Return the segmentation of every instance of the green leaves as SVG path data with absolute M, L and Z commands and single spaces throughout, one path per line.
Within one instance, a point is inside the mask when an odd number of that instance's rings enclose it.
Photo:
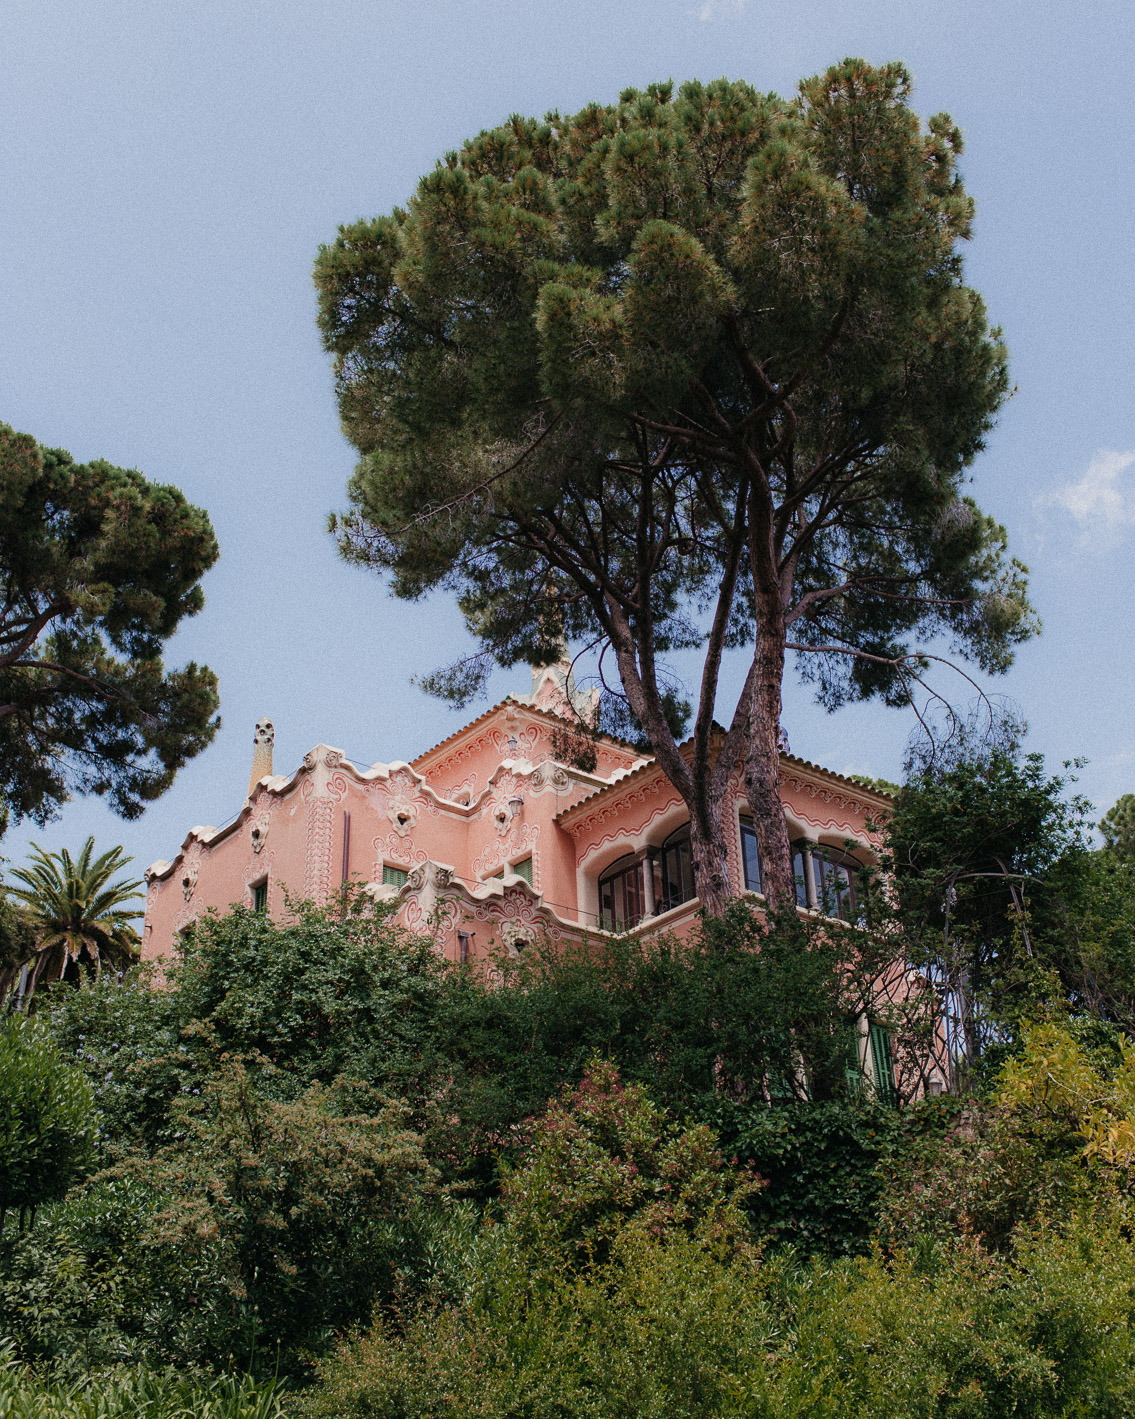
M 77 1066 L 64 1061 L 44 1030 L 19 1015 L 10 1015 L 0 1021 L 0 1230 L 6 1210 L 20 1209 L 22 1230 L 25 1211 L 59 1198 L 81 1178 L 93 1159 L 95 1116 L 90 1088 Z
M 363 456 L 350 485 L 351 512 L 336 523 L 345 557 L 388 574 L 396 595 L 414 598 L 441 586 L 453 594 L 484 655 L 506 665 L 548 653 L 534 616 L 569 640 L 613 653 L 629 710 L 690 808 L 695 837 L 712 836 L 720 799 L 709 744 L 723 650 L 744 647 L 765 665 L 781 666 L 791 649 L 829 708 L 853 698 L 909 699 L 936 638 L 993 674 L 1008 668 L 1016 645 L 1037 630 L 1022 565 L 1008 559 L 1003 530 L 963 500 L 962 480 L 1008 390 L 1005 350 L 976 293 L 964 285 L 958 245 L 968 235 L 971 207 L 956 169 L 961 137 L 943 114 L 923 127 L 910 106 L 910 77 L 902 66 L 850 59 L 803 83 L 792 101 L 758 93 L 742 81 L 656 85 L 542 121 L 517 116 L 471 139 L 424 176 L 406 210 L 344 229 L 316 262 L 321 331 L 334 363 L 344 429 Z M 723 763 L 748 735 L 750 797 L 769 800 L 780 706 L 778 677 L 761 676 L 762 694 L 738 705 Z M 661 704 L 669 681 L 661 658 L 676 646 L 705 652 L 689 754 L 683 758 Z M 758 825 L 772 895 L 785 893 L 787 840 L 769 833 Z M 724 882 L 706 891 L 715 904 L 729 895 Z M 725 860 L 718 842 L 701 860 Z
M 21 903 L 36 934 L 36 947 L 42 961 L 34 973 L 33 984 L 42 978 L 45 984 L 60 978 L 73 960 L 86 977 L 99 978 L 104 961 L 119 972 L 137 960 L 141 942 L 133 923 L 139 911 L 125 905 L 142 899 L 141 880 L 111 882 L 111 878 L 132 861 L 118 846 L 94 858 L 94 838 L 89 836 L 76 860 L 66 849 L 49 854 L 36 844 L 32 844 L 31 867 L 14 869 L 11 876 L 23 886 L 7 886 L 7 895 Z
M 168 673 L 159 659 L 166 639 L 204 604 L 199 580 L 219 554 L 207 514 L 187 503 L 181 492 L 100 460 L 78 465 L 65 450 L 42 449 L 29 437 L 0 424 L 0 797 L 16 815 L 44 822 L 73 791 L 107 795 L 118 811 L 130 818 L 169 786 L 178 768 L 210 742 L 218 727 L 216 681 L 209 669 L 192 664 Z

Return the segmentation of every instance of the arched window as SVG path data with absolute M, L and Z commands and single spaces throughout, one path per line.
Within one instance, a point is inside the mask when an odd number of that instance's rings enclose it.
M 658 907 L 659 911 L 667 911 L 695 897 L 696 893 L 690 848 L 690 831 L 688 823 L 674 832 L 664 843 L 660 853 L 661 865 L 661 898 Z
M 743 814 L 740 821 L 742 868 L 745 888 L 750 891 L 761 893 L 760 861 L 756 835 L 752 817 Z
M 798 904 L 816 909 L 826 915 L 850 922 L 860 921 L 864 916 L 866 905 L 862 864 L 847 853 L 835 847 L 800 840 L 793 844 L 793 866 Z
M 641 862 L 632 854 L 617 861 L 599 877 L 600 925 L 604 930 L 621 931 L 637 925 L 644 915 L 644 894 Z

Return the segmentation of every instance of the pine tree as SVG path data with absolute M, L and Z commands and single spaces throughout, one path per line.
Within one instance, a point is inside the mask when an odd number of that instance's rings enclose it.
M 737 82 L 656 84 L 570 115 L 513 119 L 445 156 L 402 210 L 343 228 L 315 263 L 323 340 L 334 358 L 343 428 L 360 453 L 348 514 L 333 521 L 345 557 L 387 573 L 395 594 L 411 599 L 439 586 L 454 592 L 482 653 L 431 682 L 458 701 L 477 691 L 490 664 L 556 660 L 563 636 L 614 661 L 630 713 L 689 809 L 699 899 L 719 913 L 730 895 L 721 805 L 741 764 L 757 830 L 765 891 L 775 903 L 794 900 L 789 842 L 777 787 L 782 682 L 788 651 L 829 709 L 856 697 L 903 701 L 928 665 L 929 645 L 942 636 L 989 673 L 1005 670 L 1015 644 L 1035 630 L 1021 564 L 1007 558 L 1005 532 L 963 493 L 964 477 L 1008 389 L 1005 351 L 978 295 L 963 283 L 958 244 L 969 235 L 973 208 L 957 170 L 961 135 L 943 114 L 922 127 L 909 106 L 910 79 L 903 67 L 849 60 L 802 84 L 790 101 Z M 667 708 L 666 654 L 694 647 L 704 655 L 689 744 L 682 746 Z M 721 656 L 732 646 L 750 653 L 748 674 L 723 736 L 714 731 Z

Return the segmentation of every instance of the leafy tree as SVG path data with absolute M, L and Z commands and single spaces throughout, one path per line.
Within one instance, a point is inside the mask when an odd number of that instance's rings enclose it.
M 154 1203 L 142 1243 L 140 1261 L 169 1274 L 189 1302 L 197 1262 L 203 1263 L 212 1290 L 227 1299 L 208 1338 L 215 1350 L 191 1358 L 217 1365 L 228 1352 L 248 1359 L 257 1348 L 266 1367 L 301 1365 L 303 1351 L 325 1346 L 335 1331 L 368 1318 L 373 1304 L 394 1291 L 399 1267 L 416 1245 L 413 1211 L 436 1193 L 434 1173 L 406 1119 L 406 1109 L 363 1085 L 342 1081 L 331 1087 L 316 1085 L 291 1102 L 272 1101 L 259 1086 L 263 1063 L 218 1053 L 200 1091 L 179 1101 L 177 1138 L 151 1158 L 135 1156 L 122 1163 L 119 1175 L 154 1189 Z
M 888 826 L 888 843 L 908 949 L 942 993 L 955 1025 L 954 1046 L 964 1067 L 973 1067 L 992 1049 L 995 1055 L 1014 1038 L 1019 1021 L 1077 988 L 1083 977 L 1073 927 L 1086 864 L 1083 799 L 1067 799 L 1068 778 L 1046 774 L 1042 755 L 1019 756 L 999 746 L 987 755 L 961 756 L 945 766 L 916 773 L 898 795 Z
M 1135 862 L 1107 850 L 1079 854 L 1063 874 L 1063 887 L 1068 900 L 1061 971 L 1069 998 L 1081 1009 L 1102 1020 L 1113 1023 L 1135 1038 Z
M 1098 824 L 1108 849 L 1118 857 L 1127 862 L 1135 862 L 1135 794 L 1123 794 Z
M 238 1055 L 260 1054 L 276 1068 L 270 1090 L 291 1098 L 314 1083 L 329 1084 L 340 1075 L 364 1081 L 402 1099 L 420 1104 L 430 1092 L 439 1052 L 436 1023 L 446 970 L 428 938 L 404 931 L 357 897 L 357 910 L 323 909 L 297 904 L 287 924 L 275 925 L 265 914 L 241 910 L 198 921 L 173 972 L 181 1025 L 204 1024 L 219 1047 Z
M 46 1033 L 36 1025 L 17 1015 L 0 1020 L 0 1234 L 8 1209 L 19 1209 L 21 1232 L 28 1212 L 33 1219 L 37 1206 L 60 1197 L 81 1177 L 92 1158 L 95 1118 L 90 1087 L 77 1067 L 63 1059 Z
M 141 880 L 110 880 L 133 859 L 125 856 L 121 847 L 115 847 L 94 858 L 94 838 L 89 836 L 76 860 L 66 849 L 49 854 L 34 843 L 30 867 L 14 869 L 11 875 L 23 886 L 7 886 L 7 893 L 23 905 L 36 935 L 36 960 L 28 982 L 32 991 L 41 980 L 48 983 L 67 977 L 69 970 L 78 981 L 99 978 L 104 962 L 119 973 L 137 960 L 141 941 L 133 924 L 138 912 L 127 905 L 141 899 Z
M 771 1088 L 780 1100 L 839 1097 L 846 1089 L 848 1030 L 860 993 L 879 972 L 879 956 L 893 957 L 893 940 L 876 941 L 851 927 L 834 939 L 792 913 L 766 924 L 744 903 L 734 902 L 724 917 L 710 921 L 688 940 L 627 938 L 566 950 L 559 942 L 538 943 L 518 961 L 501 962 L 497 979 L 490 981 L 473 972 L 452 974 L 440 1002 L 437 1042 L 446 1078 L 444 1156 L 453 1156 L 484 1185 L 494 1176 L 498 1158 L 515 1158 L 520 1123 L 543 1110 L 549 1099 L 575 1084 L 595 1053 L 612 1061 L 627 1082 L 646 1087 L 658 1104 L 680 1117 L 716 1120 L 722 1097 L 764 1110 Z M 856 956 L 860 967 L 849 973 L 845 955 Z
M 22 910 L 4 894 L 0 894 L 0 1006 L 6 1000 L 11 989 L 18 979 L 22 968 L 36 953 L 36 936 L 34 927 Z
M 181 1036 L 183 1021 L 176 988 L 156 986 L 152 963 L 129 970 L 121 981 L 106 974 L 83 990 L 50 991 L 39 1002 L 35 1017 L 49 1032 L 59 1049 L 82 1069 L 90 1085 L 101 1120 L 98 1146 L 103 1166 L 131 1150 L 151 1151 L 168 1138 L 172 1101 L 198 1086 L 198 1059 Z
M 445 1050 L 449 1026 L 440 1023 L 446 969 L 427 939 L 398 929 L 387 917 L 295 904 L 286 924 L 275 924 L 264 914 L 237 908 L 223 917 L 201 918 L 182 944 L 181 958 L 163 964 L 163 988 L 154 990 L 147 966 L 128 973 L 121 986 L 97 984 L 83 991 L 52 992 L 40 1010 L 58 1043 L 84 1067 L 107 1122 L 106 1149 L 149 1151 L 170 1141 L 174 1103 L 193 1096 L 214 1066 L 216 1049 L 241 1057 L 257 1056 L 271 1067 L 258 1074 L 258 1089 L 272 1099 L 292 1102 L 314 1084 L 331 1085 L 340 1075 L 367 1083 L 413 1107 L 420 1125 L 428 1122 L 429 1102 L 448 1068 Z
M 519 1246 L 529 1254 L 533 1268 L 567 1269 L 604 1260 L 614 1234 L 631 1224 L 659 1236 L 663 1231 L 721 1229 L 735 1240 L 746 1231 L 737 1206 L 759 1184 L 724 1165 L 711 1130 L 700 1124 L 683 1129 L 666 1118 L 639 1085 L 624 1085 L 616 1068 L 608 1062 L 593 1059 L 578 1085 L 553 1102 L 535 1127 L 528 1152 L 520 1166 L 506 1175 L 502 1189 L 503 1214 Z
M 218 549 L 207 514 L 186 502 L 182 492 L 101 460 L 78 465 L 65 450 L 42 448 L 34 439 L 0 423 L 0 803 L 5 811 L 43 823 L 74 792 L 106 795 L 118 813 L 133 819 L 170 785 L 178 769 L 210 743 L 218 728 L 216 679 L 210 669 L 193 664 L 168 672 L 160 660 L 163 643 L 204 604 L 199 580 L 217 559 Z
M 700 900 L 718 914 L 730 897 L 721 801 L 741 762 L 771 899 L 792 902 L 791 858 L 777 784 L 781 689 L 786 652 L 795 652 L 826 706 L 875 695 L 899 702 L 928 664 L 935 636 L 997 673 L 1034 626 L 1020 563 L 1006 559 L 1004 531 L 963 494 L 963 479 L 1007 390 L 1005 352 L 977 294 L 963 284 L 958 244 L 969 235 L 973 205 L 958 176 L 959 131 L 941 114 L 923 129 L 908 105 L 910 79 L 903 67 L 847 60 L 782 99 L 738 82 L 659 84 L 543 121 L 516 116 L 444 157 L 403 210 L 344 228 L 315 264 L 323 341 L 334 357 L 343 427 L 362 456 L 350 488 L 352 512 L 334 521 L 345 557 L 389 574 L 395 594 L 413 599 L 438 586 L 454 591 L 482 652 L 429 683 L 462 700 L 478 689 L 489 662 L 555 661 L 565 636 L 613 657 L 630 713 L 689 809 Z M 704 656 L 690 743 L 680 751 L 665 656 L 698 647 Z M 751 661 L 724 735 L 712 725 L 723 653 L 744 645 Z

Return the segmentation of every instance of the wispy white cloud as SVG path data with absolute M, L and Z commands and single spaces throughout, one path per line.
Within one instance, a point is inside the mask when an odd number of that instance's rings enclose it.
M 702 0 L 701 4 L 692 12 L 701 21 L 707 23 L 725 14 L 741 14 L 748 0 Z
M 1049 510 L 1059 509 L 1069 514 L 1079 527 L 1083 541 L 1103 547 L 1113 546 L 1119 539 L 1124 528 L 1135 525 L 1135 480 L 1124 476 L 1135 466 L 1135 452 L 1100 449 L 1091 459 L 1086 470 L 1081 477 L 1048 493 L 1037 500 L 1038 507 Z

